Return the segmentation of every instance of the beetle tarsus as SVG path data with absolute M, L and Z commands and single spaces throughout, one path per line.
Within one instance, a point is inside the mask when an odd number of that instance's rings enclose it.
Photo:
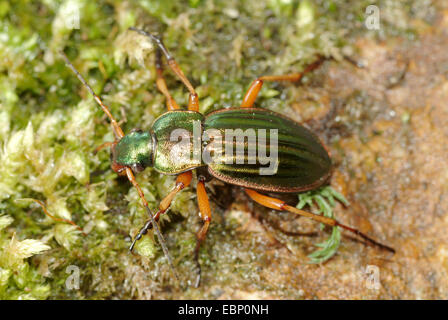
M 397 251 L 393 248 L 384 244 L 380 243 L 366 235 L 360 231 L 356 229 L 349 227 L 338 222 L 336 222 L 336 225 L 346 230 L 350 231 L 355 234 L 362 238 L 368 242 L 380 248 L 388 251 L 393 253 L 394 255 L 396 252 Z
M 199 246 L 197 246 L 195 252 L 194 259 L 196 264 L 197 274 L 196 280 L 195 283 L 195 288 L 198 288 L 200 284 L 201 280 L 201 276 L 202 272 L 201 266 L 199 262 Z
M 152 223 L 149 219 L 142 228 L 141 228 L 136 236 L 133 241 L 129 249 L 130 252 L 132 252 L 135 245 L 137 241 L 141 239 L 143 236 L 147 234 L 148 230 L 152 229 Z
M 133 241 L 130 247 L 129 246 L 129 250 L 132 254 L 135 245 L 136 243 L 139 239 L 136 237 Z

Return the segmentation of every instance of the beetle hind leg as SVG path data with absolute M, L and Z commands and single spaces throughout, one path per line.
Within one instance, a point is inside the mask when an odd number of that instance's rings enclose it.
M 314 220 L 330 226 L 336 227 L 340 227 L 357 235 L 365 240 L 369 243 L 393 253 L 395 253 L 395 249 L 383 244 L 378 242 L 356 229 L 343 224 L 334 219 L 311 213 L 286 204 L 285 202 L 279 199 L 271 197 L 261 194 L 256 191 L 249 189 L 245 189 L 246 194 L 254 201 L 266 207 L 273 209 L 282 211 L 286 211 L 303 216 L 310 218 Z

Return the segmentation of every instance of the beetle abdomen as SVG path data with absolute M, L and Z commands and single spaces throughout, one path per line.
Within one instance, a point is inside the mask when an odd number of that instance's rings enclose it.
M 240 108 L 236 109 L 225 109 L 214 112 L 206 116 L 202 130 L 219 130 L 222 137 L 222 143 L 221 154 L 216 155 L 213 161 L 207 164 L 210 174 L 218 179 L 228 183 L 262 191 L 277 192 L 299 192 L 314 189 L 326 182 L 331 172 L 331 160 L 325 148 L 316 136 L 307 129 L 291 119 L 269 110 L 257 108 Z M 243 139 L 234 138 L 235 133 L 243 134 Z M 255 133 L 256 138 L 248 137 Z M 209 148 L 214 151 L 214 147 Z

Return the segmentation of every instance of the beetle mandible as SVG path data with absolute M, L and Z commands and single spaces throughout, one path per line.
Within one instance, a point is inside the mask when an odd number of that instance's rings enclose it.
M 199 101 L 196 91 L 164 44 L 161 39 L 145 31 L 131 27 L 130 30 L 150 38 L 156 46 L 156 86 L 165 97 L 168 111 L 157 118 L 149 131 L 134 130 L 125 135 L 108 108 L 62 52 L 64 60 L 92 95 L 110 120 L 115 136 L 115 141 L 106 143 L 99 148 L 111 147 L 112 170 L 121 175 L 125 175 L 137 190 L 149 216 L 148 220 L 135 237 L 130 247 L 131 252 L 135 243 L 153 227 L 158 235 L 163 250 L 173 272 L 177 277 L 164 240 L 157 223 L 161 214 L 166 213 L 176 194 L 190 185 L 193 170 L 205 168 L 212 177 L 227 183 L 243 187 L 247 195 L 254 201 L 266 207 L 307 217 L 326 225 L 340 227 L 357 235 L 374 245 L 394 253 L 394 249 L 378 242 L 356 229 L 341 223 L 337 220 L 308 212 L 289 205 L 283 201 L 259 192 L 288 193 L 296 193 L 315 189 L 327 182 L 331 175 L 332 163 L 326 147 L 313 133 L 298 123 L 284 116 L 269 110 L 254 107 L 254 103 L 264 81 L 300 81 L 305 74 L 317 68 L 322 62 L 322 58 L 305 68 L 303 72 L 276 76 L 263 76 L 256 79 L 248 89 L 239 108 L 220 109 L 205 116 L 199 113 Z M 193 135 L 194 125 L 198 121 L 201 126 L 201 135 L 206 130 L 214 130 L 219 133 L 229 129 L 252 129 L 265 132 L 274 128 L 277 133 L 277 160 L 275 172 L 269 175 L 260 175 L 261 162 L 257 154 L 251 163 L 248 154 L 251 143 L 239 142 L 244 152 L 230 155 L 218 153 L 212 162 L 206 164 L 202 158 L 199 162 L 173 156 L 172 150 L 176 142 L 171 138 L 171 134 L 176 128 Z M 167 196 L 161 200 L 157 212 L 153 214 L 133 174 L 143 171 L 149 165 L 162 174 L 177 175 L 175 186 Z M 199 172 L 196 190 L 198 205 L 203 225 L 197 233 L 197 239 L 194 255 L 198 270 L 196 285 L 198 287 L 201 277 L 201 271 L 198 259 L 199 248 L 205 238 L 211 222 L 211 211 L 205 187 L 206 177 Z M 188 110 L 182 110 L 170 94 L 163 76 L 163 55 L 169 67 L 189 91 Z M 187 143 L 182 150 L 191 156 L 194 152 L 194 143 Z M 233 139 L 224 141 L 225 147 L 237 148 L 239 143 Z M 211 142 L 201 144 L 202 148 L 211 147 Z

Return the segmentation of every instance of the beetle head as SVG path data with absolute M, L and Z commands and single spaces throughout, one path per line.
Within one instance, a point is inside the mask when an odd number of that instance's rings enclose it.
M 145 168 L 152 165 L 153 147 L 153 138 L 151 133 L 138 130 L 134 130 L 111 145 L 111 153 L 112 169 L 119 174 L 125 174 L 125 168 L 131 168 L 134 173 L 142 172 Z

